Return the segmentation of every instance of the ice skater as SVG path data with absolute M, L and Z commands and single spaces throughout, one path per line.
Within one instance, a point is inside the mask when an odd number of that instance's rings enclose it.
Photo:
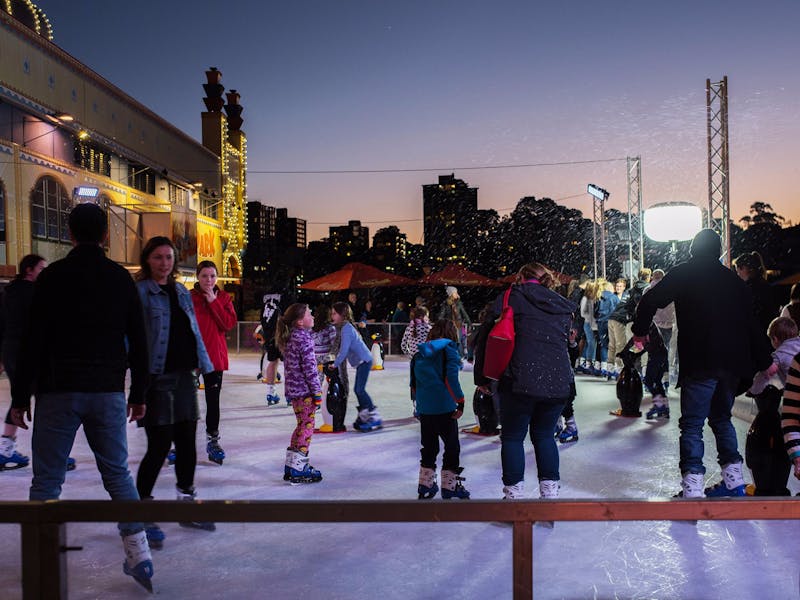
M 204 389 L 206 404 L 206 427 L 207 443 L 206 450 L 210 461 L 222 465 L 226 455 L 219 443 L 220 397 L 224 371 L 229 369 L 226 333 L 236 325 L 237 319 L 230 296 L 217 288 L 217 267 L 212 261 L 200 261 L 196 270 L 198 281 L 191 292 L 199 329 L 214 369 L 211 373 L 203 374 Z
M 288 307 L 282 316 L 277 319 L 275 340 L 277 348 L 284 356 L 285 391 L 287 399 L 291 404 L 297 421 L 286 454 L 284 473 L 284 480 L 293 484 L 319 482 L 322 478 L 321 472 L 309 464 L 308 451 L 314 428 L 315 412 L 321 400 L 321 388 L 311 331 L 314 324 L 314 318 L 308 304 L 296 303 Z
M 330 368 L 338 368 L 347 361 L 357 370 L 354 385 L 354 392 L 358 401 L 358 416 L 353 425 L 357 431 L 370 431 L 382 427 L 382 419 L 366 390 L 366 386 L 372 363 L 372 355 L 353 324 L 352 310 L 347 302 L 338 302 L 333 304 L 331 318 L 338 331 L 339 341 L 339 348 L 336 358 Z
M 53 263 L 40 276 L 30 298 L 30 313 L 33 318 L 26 324 L 12 385 L 11 422 L 26 430 L 25 418 L 30 419 L 31 394 L 35 391 L 36 405 L 32 439 L 33 475 L 29 497 L 36 502 L 60 499 L 68 459 L 78 428 L 82 426 L 106 490 L 113 501 L 135 501 L 140 498 L 128 467 L 126 419 L 137 420 L 145 414 L 145 391 L 148 380 L 147 340 L 141 304 L 134 284 L 126 270 L 105 256 L 103 245 L 108 233 L 108 216 L 97 203 L 76 204 L 68 215 L 68 226 L 74 246 L 66 257 Z M 117 523 L 125 554 L 123 572 L 152 592 L 153 562 L 143 523 L 130 521 Z M 128 368 L 131 374 L 127 402 L 125 396 L 125 381 Z
M 431 326 L 429 319 L 429 313 L 428 309 L 422 306 L 412 308 L 411 315 L 411 321 L 404 331 L 401 342 L 401 350 L 410 360 L 409 367 L 410 375 L 413 375 L 414 363 L 414 358 L 418 351 L 419 344 L 427 341 Z M 416 417 L 416 401 L 413 388 L 410 388 L 410 393 L 412 404 L 412 412 Z
M 754 397 L 758 412 L 748 432 L 745 451 L 746 462 L 753 476 L 754 486 L 751 495 L 762 496 L 790 495 L 786 485 L 791 465 L 789 458 L 784 448 L 780 412 L 781 397 L 785 388 L 789 370 L 794 357 L 800 353 L 800 340 L 796 323 L 789 317 L 778 317 L 771 322 L 767 332 L 774 351 L 772 355 L 773 361 L 769 368 L 756 374 L 747 395 Z
M 441 494 L 443 499 L 459 498 L 467 499 L 471 496 L 462 483 L 460 460 L 460 444 L 458 436 L 458 419 L 463 415 L 464 397 L 458 377 L 461 366 L 459 334 L 452 320 L 440 319 L 434 324 L 429 333 L 427 342 L 419 344 L 411 380 L 411 388 L 416 391 L 417 410 L 421 433 L 421 455 L 418 485 L 418 499 L 429 499 L 434 497 L 439 489 L 436 480 L 436 461 L 439 450 L 439 438 L 444 443 L 441 476 L 442 487 Z
M 144 427 L 147 438 L 147 450 L 139 466 L 136 483 L 140 497 L 144 500 L 151 499 L 154 486 L 172 444 L 175 449 L 175 468 L 177 499 L 191 501 L 196 498 L 194 479 L 197 459 L 196 444 L 196 431 L 199 418 L 196 377 L 197 370 L 204 374 L 214 371 L 198 326 L 191 294 L 177 279 L 176 247 L 168 237 L 156 236 L 147 241 L 141 253 L 140 269 L 135 278 L 145 317 L 145 325 L 150 352 L 150 366 L 151 381 L 145 397 L 147 409 L 145 416 L 138 420 L 138 426 Z M 147 537 L 152 547 L 162 548 L 165 535 L 158 525 L 151 522 L 146 524 Z M 215 531 L 215 524 L 206 522 L 179 522 L 182 527 Z
M 280 382 L 280 377 L 278 373 L 278 363 L 282 358 L 280 351 L 275 344 L 275 336 L 277 320 L 281 316 L 285 294 L 276 292 L 263 295 L 263 301 L 264 305 L 260 322 L 261 332 L 264 342 L 262 348 L 261 366 L 259 376 L 263 376 L 263 381 L 267 386 L 266 399 L 267 407 L 280 403 L 280 397 L 277 393 L 276 384 Z M 262 369 L 265 355 L 267 360 L 266 370 Z M 290 405 L 288 399 L 286 405 Z
M 720 236 L 711 229 L 703 229 L 693 239 L 690 250 L 692 258 L 671 270 L 658 285 L 642 296 L 638 304 L 632 329 L 637 344 L 645 345 L 655 311 L 674 301 L 679 332 L 678 351 L 680 362 L 681 416 L 679 420 L 679 467 L 681 475 L 681 496 L 691 498 L 707 496 L 741 496 L 746 493 L 736 432 L 731 421 L 731 411 L 737 390 L 742 382 L 750 383 L 754 368 L 760 370 L 768 368 L 771 362 L 766 336 L 758 327 L 753 310 L 753 300 L 745 283 L 719 261 L 723 249 Z M 704 490 L 704 453 L 703 430 L 706 419 L 715 437 L 718 462 L 722 468 L 722 481 Z

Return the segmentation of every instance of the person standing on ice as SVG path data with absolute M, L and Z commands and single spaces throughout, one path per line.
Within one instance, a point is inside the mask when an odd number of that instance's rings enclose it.
M 442 486 L 441 495 L 443 499 L 460 498 L 469 500 L 470 494 L 464 487 L 460 475 L 463 469 L 460 465 L 460 444 L 458 436 L 458 420 L 464 413 L 464 396 L 458 377 L 461 366 L 458 331 L 451 320 L 443 319 L 436 322 L 431 328 L 426 342 L 419 344 L 411 377 L 411 388 L 415 391 L 416 407 L 421 429 L 421 455 L 418 484 L 418 499 L 429 499 L 434 497 L 439 489 L 436 480 L 436 460 L 439 450 L 439 438 L 444 444 L 441 477 Z
M 97 204 L 76 205 L 69 214 L 68 225 L 74 248 L 64 258 L 53 263 L 39 276 L 30 301 L 30 321 L 26 326 L 12 384 L 12 406 L 10 418 L 14 425 L 27 430 L 25 418 L 30 419 L 30 397 L 35 390 L 36 402 L 32 441 L 33 475 L 29 496 L 32 501 L 56 500 L 60 497 L 67 467 L 67 458 L 80 425 L 92 450 L 106 490 L 114 501 L 134 501 L 140 499 L 128 467 L 126 419 L 135 420 L 146 415 L 145 392 L 148 382 L 148 349 L 141 303 L 134 284 L 126 270 L 106 257 L 103 250 L 108 231 L 107 215 Z M 143 522 L 123 522 L 118 525 L 126 556 L 122 571 L 152 592 L 153 563 Z M 131 376 L 127 403 L 125 396 L 125 377 L 128 368 Z
M 524 498 L 525 453 L 523 443 L 529 431 L 533 443 L 538 475 L 540 497 L 553 498 L 559 495 L 559 452 L 554 436 L 556 423 L 569 398 L 574 385 L 574 378 L 568 351 L 569 333 L 576 305 L 551 289 L 557 284 L 551 273 L 540 263 L 532 262 L 523 266 L 518 273 L 517 283 L 513 286 L 508 302 L 514 312 L 515 344 L 509 365 L 498 383 L 500 402 L 502 479 L 504 499 Z M 492 311 L 495 316 L 501 315 L 504 292 L 493 302 Z
M 720 236 L 711 229 L 703 229 L 692 239 L 690 260 L 672 269 L 658 285 L 642 296 L 637 307 L 633 324 L 634 343 L 641 347 L 647 343 L 647 334 L 656 311 L 674 301 L 678 328 L 678 357 L 680 361 L 679 379 L 681 414 L 679 421 L 680 472 L 682 476 L 680 496 L 690 498 L 746 495 L 742 471 L 743 459 L 739 452 L 736 432 L 731 421 L 731 411 L 736 393 L 742 385 L 749 386 L 755 372 L 768 368 L 771 362 L 770 351 L 754 315 L 752 297 L 745 283 L 719 261 L 722 249 Z M 722 481 L 704 490 L 703 428 L 707 418 L 716 441 L 718 462 L 722 468 Z
M 350 306 L 345 302 L 338 302 L 333 304 L 331 316 L 333 324 L 337 327 L 339 342 L 339 349 L 333 365 L 329 368 L 336 369 L 348 362 L 357 369 L 353 389 L 358 401 L 358 416 L 353 425 L 357 431 L 370 431 L 382 427 L 382 420 L 371 398 L 365 389 L 372 365 L 372 355 L 353 324 L 353 315 Z
M 198 280 L 191 292 L 198 325 L 210 359 L 214 368 L 214 372 L 203 374 L 204 390 L 207 409 L 206 414 L 207 453 L 210 461 L 222 465 L 226 454 L 219 444 L 220 398 L 223 374 L 229 368 L 226 333 L 236 325 L 237 319 L 230 296 L 217 288 L 217 269 L 214 262 L 206 260 L 199 263 L 196 270 Z
M 193 501 L 196 496 L 194 482 L 197 458 L 196 445 L 196 432 L 199 415 L 196 371 L 205 374 L 214 371 L 199 329 L 190 292 L 177 280 L 176 248 L 168 237 L 156 236 L 149 239 L 142 250 L 140 260 L 140 270 L 134 277 L 145 315 L 145 326 L 150 352 L 150 364 L 151 384 L 146 393 L 147 413 L 137 424 L 146 430 L 147 448 L 137 473 L 137 488 L 142 499 L 152 499 L 152 492 L 165 460 L 173 443 L 175 450 L 175 471 L 177 500 Z M 162 548 L 166 536 L 157 524 L 145 523 L 148 539 L 154 548 Z M 215 524 L 206 522 L 179 522 L 182 527 L 215 531 Z
M 275 339 L 276 345 L 284 358 L 285 391 L 287 399 L 291 404 L 297 423 L 287 449 L 284 473 L 284 480 L 293 484 L 319 482 L 322 478 L 321 472 L 310 465 L 308 455 L 311 438 L 313 434 L 316 408 L 321 401 L 321 387 L 314 348 L 314 342 L 311 331 L 314 325 L 314 318 L 308 304 L 296 303 L 288 307 L 281 317 L 277 319 Z

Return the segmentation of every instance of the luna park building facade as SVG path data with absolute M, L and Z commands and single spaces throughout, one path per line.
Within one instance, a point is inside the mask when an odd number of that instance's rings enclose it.
M 96 202 L 107 211 L 110 226 L 106 255 L 131 270 L 137 271 L 141 249 L 146 240 L 158 234 L 171 238 L 178 250 L 178 266 L 187 280 L 192 280 L 198 260 L 214 260 L 227 289 L 236 288 L 241 282 L 243 252 L 247 244 L 246 221 L 246 192 L 247 146 L 242 124 L 240 97 L 236 90 L 225 92 L 220 71 L 212 67 L 205 74 L 202 120 L 202 144 L 185 134 L 53 43 L 53 29 L 44 12 L 27 0 L 0 0 L 0 280 L 12 277 L 21 258 L 32 252 L 52 261 L 65 256 L 71 247 L 66 221 L 71 207 L 80 202 Z

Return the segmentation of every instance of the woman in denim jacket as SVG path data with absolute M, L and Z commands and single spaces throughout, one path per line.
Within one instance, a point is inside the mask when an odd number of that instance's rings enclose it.
M 151 384 L 146 394 L 146 415 L 138 424 L 144 427 L 147 437 L 147 451 L 140 464 L 137 476 L 137 488 L 142 499 L 151 499 L 154 485 L 172 444 L 175 448 L 175 469 L 178 499 L 193 500 L 195 496 L 194 477 L 197 459 L 196 448 L 196 429 L 199 416 L 196 372 L 209 373 L 214 370 L 198 327 L 190 292 L 177 281 L 176 250 L 170 239 L 158 235 L 148 241 L 142 251 L 140 263 L 141 269 L 136 276 L 138 290 L 144 311 L 150 357 Z M 165 535 L 155 523 L 148 523 L 145 528 L 152 547 L 162 547 Z M 181 526 L 215 530 L 214 524 L 190 522 Z

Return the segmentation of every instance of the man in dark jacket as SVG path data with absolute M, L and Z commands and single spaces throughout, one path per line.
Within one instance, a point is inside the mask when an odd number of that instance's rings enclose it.
M 738 451 L 736 432 L 731 421 L 731 411 L 737 389 L 742 382 L 750 382 L 754 373 L 769 366 L 771 358 L 754 318 L 751 296 L 745 284 L 733 272 L 720 263 L 721 239 L 712 229 L 704 229 L 695 236 L 691 246 L 691 259 L 670 271 L 658 285 L 642 296 L 637 308 L 633 328 L 636 344 L 644 344 L 655 311 L 674 301 L 678 326 L 678 354 L 680 362 L 681 416 L 679 423 L 680 470 L 682 474 L 682 495 L 687 498 L 704 496 L 703 427 L 707 418 L 715 437 L 719 463 L 722 467 L 723 482 L 704 490 L 706 496 L 743 496 L 745 488 L 742 473 L 742 458 Z
M 139 496 L 128 468 L 126 419 L 139 420 L 145 413 L 144 393 L 148 382 L 148 357 L 142 308 L 133 280 L 125 269 L 105 257 L 102 246 L 107 234 L 107 216 L 96 204 L 79 204 L 72 209 L 68 223 L 74 247 L 64 259 L 52 263 L 38 278 L 31 301 L 31 318 L 18 360 L 17 376 L 12 383 L 12 422 L 27 430 L 26 415 L 29 420 L 31 392 L 36 391 L 36 405 L 32 440 L 33 478 L 29 495 L 31 500 L 59 499 L 64 481 L 67 459 L 78 428 L 82 425 L 102 476 L 103 484 L 113 500 L 138 500 Z M 151 556 L 142 522 L 118 523 L 126 555 L 124 571 L 150 590 L 153 571 Z M 131 384 L 127 404 L 125 397 L 125 376 L 128 366 L 131 371 Z

